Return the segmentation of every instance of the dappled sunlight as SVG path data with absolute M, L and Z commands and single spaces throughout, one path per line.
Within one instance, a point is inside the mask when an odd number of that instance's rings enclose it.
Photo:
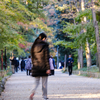
M 63 69 L 56 69 L 54 70 L 58 72 L 59 70 L 59 72 Z
M 100 98 L 100 93 L 96 94 L 92 94 L 91 93 L 87 94 L 59 94 L 49 95 L 50 98 Z

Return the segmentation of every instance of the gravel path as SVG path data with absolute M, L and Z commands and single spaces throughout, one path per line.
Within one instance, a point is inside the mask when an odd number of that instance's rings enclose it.
M 70 76 L 67 74 L 61 73 L 61 70 L 56 70 L 54 76 L 50 76 L 48 80 L 48 94 L 49 100 L 100 100 L 100 79 L 88 78 L 80 76 L 78 76 L 74 75 Z M 32 87 L 34 84 L 34 78 L 29 76 L 27 76 L 25 72 L 21 72 L 19 71 L 18 73 L 14 74 L 10 77 L 6 83 L 4 92 L 2 92 L 2 94 L 0 98 L 0 100 L 29 100 L 28 98 L 31 91 Z M 42 98 L 41 83 L 38 88 L 34 97 L 34 100 L 42 100 Z

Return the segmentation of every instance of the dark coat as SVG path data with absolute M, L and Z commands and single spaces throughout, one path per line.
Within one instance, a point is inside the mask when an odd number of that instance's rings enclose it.
M 74 62 L 73 58 L 68 58 L 67 61 L 67 66 L 70 66 L 71 67 L 73 62 Z
M 24 68 L 25 66 L 25 61 L 23 59 L 21 62 L 21 67 Z
M 11 65 L 15 65 L 15 62 L 16 58 L 15 57 L 11 60 L 10 58 L 11 62 Z
M 15 67 L 18 67 L 19 65 L 19 61 L 17 60 L 15 60 Z
M 40 76 L 48 76 L 46 73 L 46 71 L 50 69 L 49 60 L 49 48 L 47 43 L 39 39 L 38 39 L 34 45 L 34 47 L 32 49 L 32 61 L 33 65 L 32 70 L 32 75 L 33 77 Z

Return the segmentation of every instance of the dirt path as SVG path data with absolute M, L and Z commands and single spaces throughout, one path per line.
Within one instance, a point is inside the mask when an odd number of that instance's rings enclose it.
M 61 71 L 56 69 L 55 76 L 50 76 L 48 82 L 48 94 L 49 100 L 100 100 L 100 79 L 88 78 L 74 75 L 70 76 L 67 74 L 61 73 Z M 5 88 L 6 88 L 4 92 L 3 91 L 1 98 L 0 96 L 0 100 L 29 100 L 28 98 L 33 85 L 34 85 L 34 78 L 27 76 L 25 72 L 19 72 L 15 74 L 14 74 L 10 77 L 6 83 Z M 42 96 L 41 83 L 38 88 L 34 97 L 34 100 L 42 100 Z

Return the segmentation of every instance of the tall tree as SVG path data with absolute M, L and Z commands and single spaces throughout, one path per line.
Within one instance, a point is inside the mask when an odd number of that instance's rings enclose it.
M 88 40 L 88 37 L 86 40 L 86 49 L 85 47 L 86 51 L 86 55 L 87 63 L 87 67 L 88 69 L 91 65 L 91 57 L 90 48 Z M 81 8 L 83 12 L 85 10 L 84 3 L 85 3 L 84 0 L 81 0 Z M 86 17 L 84 15 L 82 22 L 86 24 L 87 22 Z M 88 31 L 85 29 L 83 29 L 83 31 Z
M 100 40 L 99 31 L 98 24 L 96 19 L 95 8 L 94 9 L 95 6 L 93 0 L 91 0 L 92 6 L 92 12 L 93 18 L 93 22 L 95 29 L 96 40 L 97 46 L 97 53 L 99 66 L 99 73 L 100 71 Z

